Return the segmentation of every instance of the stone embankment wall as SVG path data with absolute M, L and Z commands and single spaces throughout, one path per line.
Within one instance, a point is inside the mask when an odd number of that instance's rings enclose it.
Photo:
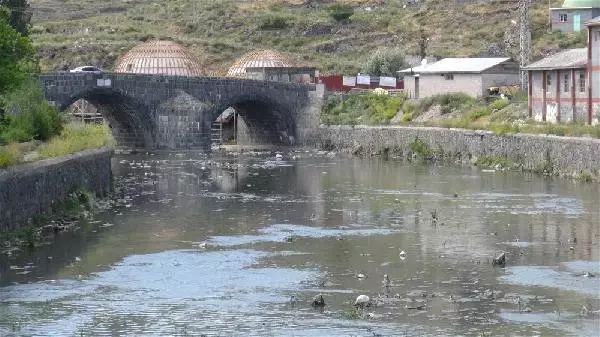
M 316 138 L 317 146 L 322 148 L 366 154 L 379 153 L 387 151 L 409 155 L 412 151 L 410 146 L 418 139 L 427 144 L 429 148 L 439 156 L 463 162 L 475 163 L 478 157 L 508 158 L 527 171 L 539 171 L 549 169 L 550 173 L 564 176 L 593 178 L 597 181 L 600 177 L 600 139 L 576 137 L 563 137 L 547 135 L 518 134 L 510 135 L 498 135 L 488 131 L 426 127 L 376 126 L 333 126 L 329 127 L 321 127 Z
M 70 192 L 83 189 L 101 196 L 109 192 L 111 184 L 111 162 L 112 150 L 106 149 L 94 149 L 58 158 L 44 160 L 33 163 L 20 165 L 7 169 L 0 169 L 0 232 L 13 230 L 27 224 L 33 216 L 51 210 L 54 204 L 66 198 Z

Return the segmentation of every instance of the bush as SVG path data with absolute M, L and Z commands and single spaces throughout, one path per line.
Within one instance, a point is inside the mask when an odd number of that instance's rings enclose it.
M 469 121 L 475 121 L 481 117 L 490 115 L 492 111 L 488 106 L 478 106 L 468 111 L 466 117 Z
M 335 4 L 329 7 L 329 14 L 334 20 L 338 22 L 348 20 L 354 13 L 354 9 L 353 7 L 349 5 L 339 4 Z
M 323 123 L 330 125 L 335 124 L 347 124 L 351 125 L 362 124 L 369 124 L 373 125 L 382 124 L 389 124 L 390 120 L 397 114 L 407 99 L 406 95 L 398 95 L 394 96 L 369 93 L 370 94 L 349 94 L 343 98 L 340 96 L 330 96 L 326 101 L 323 106 L 321 115 Z
M 453 111 L 460 110 L 466 107 L 471 105 L 475 102 L 474 98 L 464 93 L 456 92 L 458 93 L 445 93 L 427 97 L 421 100 L 419 104 L 415 108 L 414 117 L 418 116 L 425 112 L 435 105 L 441 105 L 441 112 L 444 114 L 450 113 Z
M 44 141 L 49 139 L 53 136 L 59 134 L 63 126 L 63 120 L 59 111 L 48 103 L 44 97 L 38 84 L 37 80 L 28 80 L 16 90 L 6 95 L 1 103 L 6 112 L 0 122 L 0 144 L 5 144 L 11 142 L 24 142 L 34 140 L 40 140 Z
M 493 110 L 498 111 L 503 109 L 510 105 L 510 101 L 507 99 L 498 99 L 489 104 L 489 108 Z
M 271 30 L 284 29 L 289 27 L 289 22 L 290 18 L 284 16 L 272 14 L 268 14 L 263 16 L 260 21 L 259 28 L 263 30 Z
M 11 144 L 11 145 L 0 147 L 0 168 L 4 168 L 15 165 L 21 160 L 22 154 L 18 145 L 19 144 Z
M 363 72 L 374 76 L 385 76 L 396 77 L 398 71 L 407 67 L 408 65 L 405 60 L 404 52 L 398 48 L 380 48 L 372 53 L 362 69 Z

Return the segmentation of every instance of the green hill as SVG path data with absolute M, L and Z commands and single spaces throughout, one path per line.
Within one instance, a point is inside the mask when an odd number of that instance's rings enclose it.
M 499 55 L 504 53 L 506 31 L 515 31 L 510 20 L 517 20 L 517 0 L 385 0 L 373 1 L 349 0 L 343 1 L 321 0 L 161 0 L 106 0 L 100 1 L 78 0 L 31 0 L 34 11 L 32 37 L 42 59 L 42 69 L 57 70 L 84 64 L 94 64 L 110 70 L 117 56 L 140 42 L 152 38 L 171 39 L 182 43 L 200 56 L 207 71 L 222 72 L 237 57 L 250 50 L 266 48 L 288 52 L 299 61 L 314 65 L 326 71 L 356 72 L 370 53 L 379 46 L 400 46 L 409 56 L 418 54 L 421 28 L 429 39 L 428 55 L 437 56 Z M 538 56 L 548 48 L 554 49 L 585 45 L 584 33 L 569 35 L 550 33 L 548 25 L 548 0 L 534 0 L 533 25 L 534 55 Z M 349 21 L 336 21 L 330 14 L 329 7 L 335 3 L 349 4 L 355 9 Z M 552 6 L 560 6 L 561 0 L 551 0 Z

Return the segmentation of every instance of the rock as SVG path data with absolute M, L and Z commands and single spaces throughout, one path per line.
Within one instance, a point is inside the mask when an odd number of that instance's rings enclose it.
M 504 252 L 500 254 L 500 255 L 493 259 L 493 265 L 495 265 L 504 266 L 506 263 L 506 253 Z
M 356 299 L 354 303 L 354 306 L 362 308 L 370 306 L 370 300 L 369 296 L 365 295 L 359 295 Z
M 319 294 L 314 297 L 312 303 L 310 304 L 314 307 L 323 307 L 326 305 L 323 297 L 322 294 Z
M 366 275 L 361 273 L 360 273 L 355 276 L 359 279 L 363 279 L 366 278 Z

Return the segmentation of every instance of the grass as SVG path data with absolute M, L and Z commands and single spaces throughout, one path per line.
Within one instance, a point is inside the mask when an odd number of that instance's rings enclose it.
M 65 125 L 63 129 L 59 135 L 52 138 L 47 142 L 36 144 L 24 144 L 14 143 L 4 146 L 0 146 L 0 168 L 4 168 L 16 165 L 23 162 L 23 155 L 27 152 L 38 152 L 41 159 L 57 157 L 89 149 L 114 146 L 114 140 L 107 125 L 73 123 Z
M 335 95 L 329 96 L 323 105 L 321 115 L 322 122 L 328 125 L 345 124 L 355 125 L 360 124 L 376 125 L 389 124 L 390 120 L 395 116 L 402 107 L 407 99 L 406 95 L 392 95 L 368 93 L 356 93 L 345 95 Z
M 312 1 L 312 7 L 304 0 L 228 0 L 212 1 L 172 0 L 162 3 L 155 0 L 117 1 L 30 0 L 33 7 L 43 9 L 34 14 L 32 39 L 38 48 L 44 70 L 56 70 L 72 66 L 91 63 L 111 70 L 115 60 L 123 51 L 152 37 L 179 41 L 204 59 L 207 72 L 225 70 L 236 58 L 253 49 L 269 48 L 291 53 L 300 61 L 317 66 L 322 72 L 333 71 L 350 74 L 359 71 L 370 53 L 378 48 L 401 44 L 407 55 L 418 55 L 419 49 L 420 30 L 424 29 L 429 40 L 428 56 L 462 56 L 483 53 L 491 46 L 504 47 L 504 31 L 514 30 L 510 21 L 517 18 L 515 2 L 491 1 L 468 4 L 444 0 L 429 0 L 420 7 L 403 7 L 406 1 L 378 1 L 356 0 Z M 539 56 L 543 47 L 560 43 L 562 48 L 581 44 L 581 37 L 568 34 L 562 37 L 548 30 L 548 1 L 536 0 L 534 4 L 533 23 L 534 56 Z M 560 6 L 562 0 L 552 0 L 552 6 Z M 319 26 L 327 26 L 325 30 L 315 29 Z
M 99 148 L 107 146 L 111 147 L 115 144 L 107 124 L 68 124 L 59 136 L 53 138 L 48 142 L 41 145 L 39 151 L 42 158 L 48 158 L 61 156 L 89 149 Z
M 14 143 L 6 146 L 0 146 L 0 168 L 4 168 L 12 166 L 18 164 L 21 160 L 22 156 L 21 149 L 19 145 Z
M 515 162 L 510 159 L 506 157 L 486 156 L 480 156 L 475 163 L 476 166 L 481 167 L 501 169 L 502 170 L 515 168 Z

